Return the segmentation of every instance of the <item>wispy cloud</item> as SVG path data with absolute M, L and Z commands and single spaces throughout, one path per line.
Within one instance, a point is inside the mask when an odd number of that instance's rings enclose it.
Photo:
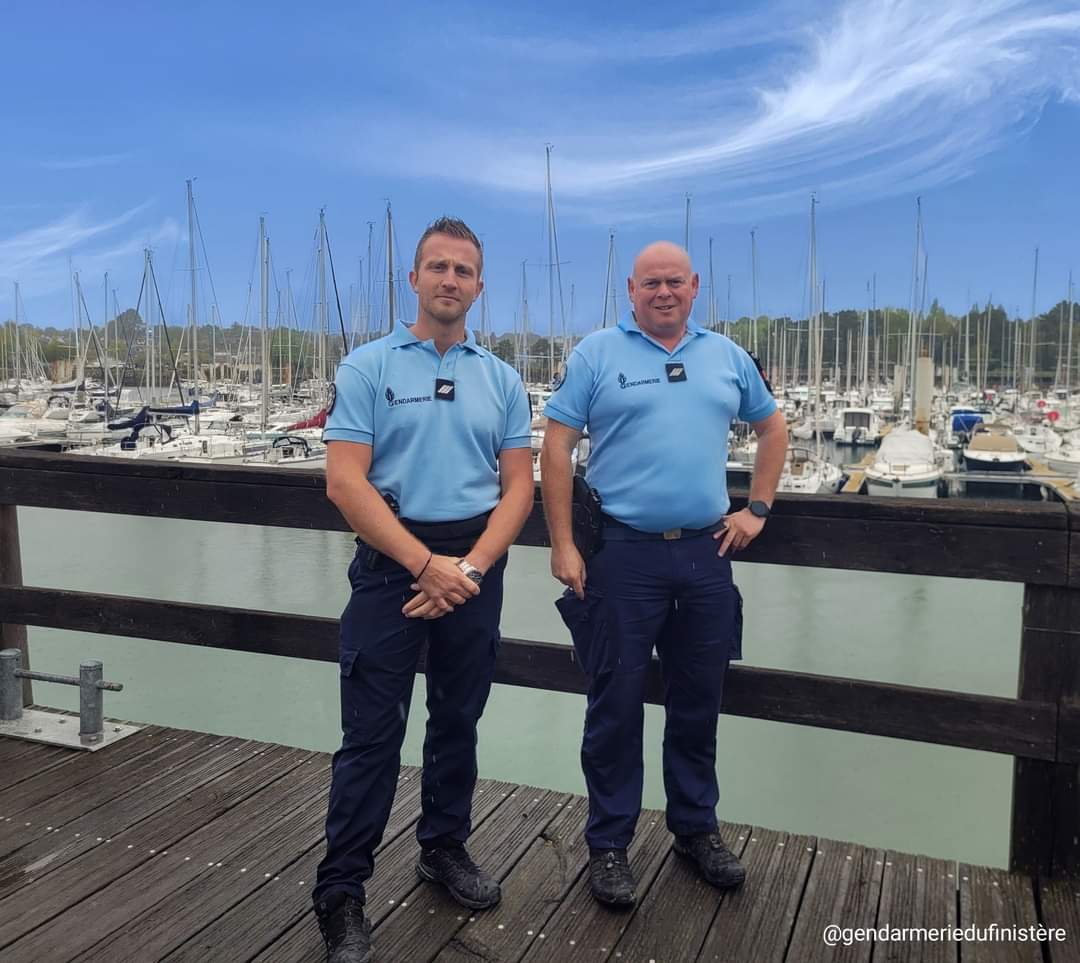
M 114 217 L 102 220 L 92 220 L 85 208 L 74 210 L 52 221 L 0 240 L 0 279 L 21 281 L 28 296 L 48 295 L 68 286 L 68 257 L 72 258 L 72 265 L 92 277 L 107 270 L 120 271 L 126 274 L 141 270 L 141 259 L 135 256 L 146 246 L 174 241 L 180 236 L 180 227 L 169 217 L 154 226 L 144 226 L 121 235 L 121 229 L 131 225 L 152 205 L 148 201 Z
M 40 163 L 40 167 L 49 170 L 58 171 L 77 170 L 122 164 L 132 159 L 134 154 L 127 152 L 111 154 L 47 160 Z
M 563 60 L 566 70 L 550 72 L 546 88 L 510 83 L 463 124 L 448 128 L 439 117 L 403 124 L 390 115 L 352 120 L 358 163 L 383 170 L 441 179 L 511 193 L 543 190 L 543 140 L 557 143 L 555 182 L 560 199 L 585 201 L 601 220 L 626 199 L 642 200 L 659 192 L 692 190 L 697 198 L 723 206 L 779 203 L 826 186 L 852 202 L 949 181 L 970 173 L 979 159 L 1034 122 L 1050 100 L 1080 100 L 1080 11 L 1073 2 L 1002 0 L 843 0 L 822 20 L 794 23 L 768 55 L 731 62 L 722 43 L 749 35 L 737 21 L 685 24 L 661 34 L 654 47 L 619 33 L 610 45 L 616 61 L 680 56 L 687 69 L 625 70 L 626 84 L 599 83 L 596 72 L 605 70 L 606 40 L 573 41 L 539 38 L 531 45 L 534 59 Z M 504 51 L 522 57 L 521 42 L 507 37 Z M 488 35 L 480 44 L 489 55 L 498 46 Z M 592 52 L 573 68 L 576 52 Z M 802 17 L 822 15 L 803 5 Z

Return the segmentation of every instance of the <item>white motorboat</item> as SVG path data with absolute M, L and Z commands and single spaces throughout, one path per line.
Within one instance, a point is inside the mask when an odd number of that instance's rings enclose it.
M 868 494 L 874 496 L 936 498 L 944 470 L 936 459 L 933 443 L 930 438 L 918 431 L 908 428 L 896 428 L 883 438 L 873 464 L 865 469 L 864 474 Z
M 782 492 L 815 494 L 820 493 L 835 493 L 843 480 L 843 472 L 836 466 L 815 455 L 810 449 L 793 446 L 788 448 L 778 490 Z
M 1062 436 L 1055 431 L 1047 421 L 1042 424 L 1026 424 L 1021 429 L 1013 431 L 1017 441 L 1024 451 L 1039 455 L 1045 455 L 1058 449 L 1062 446 L 1063 442 Z
M 838 410 L 834 438 L 834 443 L 856 446 L 874 446 L 881 440 L 881 425 L 877 412 L 871 408 L 861 407 L 845 407 Z
M 1024 472 L 1027 468 L 1026 454 L 1007 425 L 996 423 L 981 423 L 975 427 L 970 443 L 963 450 L 964 467 L 969 471 Z

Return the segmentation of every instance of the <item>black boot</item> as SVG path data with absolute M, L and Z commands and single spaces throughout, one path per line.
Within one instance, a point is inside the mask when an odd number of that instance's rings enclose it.
M 688 836 L 676 836 L 673 846 L 674 851 L 693 862 L 702 878 L 711 884 L 720 888 L 733 888 L 742 884 L 745 879 L 745 870 L 739 860 L 724 843 L 718 831 Z
M 315 911 L 327 951 L 327 963 L 372 963 L 371 926 L 363 911 L 363 902 L 351 896 L 347 896 L 334 907 L 324 902 L 315 904 Z
M 590 849 L 590 857 L 589 870 L 592 893 L 597 900 L 609 906 L 617 908 L 631 908 L 636 900 L 635 882 L 628 861 L 625 849 L 610 849 L 604 850 Z
M 415 869 L 421 880 L 440 883 L 445 886 L 453 898 L 462 905 L 471 909 L 485 909 L 496 905 L 501 900 L 501 890 L 498 882 L 474 863 L 463 846 L 441 848 L 422 849 Z

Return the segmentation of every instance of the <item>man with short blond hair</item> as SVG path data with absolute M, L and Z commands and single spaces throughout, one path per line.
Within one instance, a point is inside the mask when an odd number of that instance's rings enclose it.
M 351 351 L 338 368 L 327 420 L 327 493 L 357 535 L 358 549 L 348 571 L 352 592 L 341 621 L 340 687 L 343 742 L 335 756 L 326 827 L 327 847 L 312 897 L 331 963 L 367 963 L 371 958 L 370 926 L 364 913 L 365 889 L 395 796 L 408 709 L 420 651 L 429 642 L 426 668 L 428 721 L 423 751 L 421 815 L 416 832 L 421 851 L 415 870 L 421 879 L 442 884 L 458 902 L 472 910 L 494 906 L 500 899 L 499 883 L 472 862 L 466 849 L 476 771 L 477 726 L 494 677 L 506 555 L 531 509 L 534 494 L 529 409 L 524 387 L 515 371 L 480 345 L 465 324 L 466 314 L 482 290 L 482 249 L 476 236 L 460 219 L 440 218 L 423 234 L 409 279 L 418 300 L 414 325 L 394 322 L 391 334 Z
M 786 424 L 752 358 L 728 338 L 698 326 L 689 317 L 700 283 L 684 248 L 658 241 L 639 253 L 627 285 L 632 309 L 616 326 L 586 336 L 571 353 L 563 379 L 544 410 L 548 420 L 541 459 L 543 501 L 551 535 L 553 575 L 568 587 L 558 604 L 590 683 L 581 758 L 591 805 L 585 836 L 590 848 L 590 882 L 595 898 L 616 908 L 634 905 L 637 892 L 626 854 L 641 810 L 643 776 L 642 737 L 645 685 L 654 647 L 658 652 L 665 685 L 664 781 L 667 797 L 667 825 L 675 837 L 674 850 L 688 859 L 707 882 L 720 887 L 739 886 L 746 874 L 717 831 L 716 727 L 728 659 L 741 657 L 741 597 L 732 580 L 730 552 L 744 548 L 763 530 L 782 470 L 787 444 Z M 603 514 L 602 545 L 586 564 L 573 539 L 571 453 L 586 427 L 592 440 L 586 480 L 599 498 Z M 731 515 L 725 486 L 728 428 L 734 418 L 750 422 L 760 438 L 748 507 Z

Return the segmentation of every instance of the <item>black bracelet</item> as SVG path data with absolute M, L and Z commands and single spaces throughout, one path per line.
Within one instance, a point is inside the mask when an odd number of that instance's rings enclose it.
M 425 563 L 425 564 L 420 571 L 415 577 L 417 581 L 421 578 L 431 561 L 433 557 L 433 552 L 429 553 L 429 559 Z

